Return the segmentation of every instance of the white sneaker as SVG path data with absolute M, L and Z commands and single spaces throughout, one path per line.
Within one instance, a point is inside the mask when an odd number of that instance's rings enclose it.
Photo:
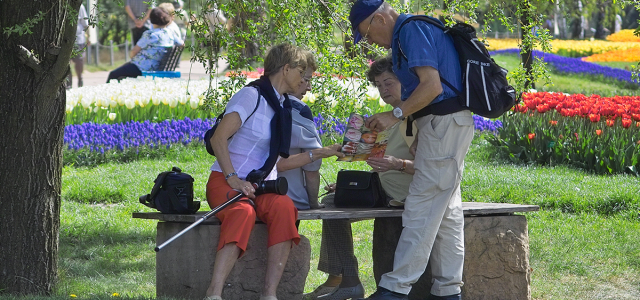
M 209 297 L 206 297 L 202 300 L 224 300 L 219 296 L 207 296 Z

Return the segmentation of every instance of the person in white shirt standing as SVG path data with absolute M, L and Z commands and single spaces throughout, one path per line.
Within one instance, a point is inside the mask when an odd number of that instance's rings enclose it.
M 83 80 L 82 76 L 84 64 L 85 54 L 86 47 L 90 44 L 86 35 L 88 34 L 87 30 L 88 26 L 88 17 L 87 13 L 83 4 L 81 4 L 78 13 L 78 19 L 76 31 L 76 38 L 75 42 L 74 51 L 76 55 L 72 56 L 71 60 L 74 64 L 74 66 L 78 80 L 77 87 L 83 87 Z M 68 89 L 72 87 L 72 73 L 69 71 L 67 82 L 67 87 Z

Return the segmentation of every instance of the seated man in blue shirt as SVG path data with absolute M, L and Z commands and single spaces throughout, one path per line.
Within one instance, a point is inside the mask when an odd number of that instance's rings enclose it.
M 456 93 L 441 83 L 440 76 L 458 89 L 462 90 L 461 72 L 457 54 L 451 37 L 438 28 L 419 20 L 411 21 L 400 28 L 409 15 L 399 14 L 382 0 L 358 0 L 353 4 L 349 17 L 355 37 L 355 43 L 362 39 L 387 49 L 393 49 L 393 70 L 403 86 L 402 103 L 389 112 L 378 113 L 368 118 L 365 125 L 376 130 L 383 130 L 412 115 L 419 130 L 412 146 L 415 150 L 414 173 L 403 213 L 403 229 L 395 254 L 393 271 L 383 274 L 377 291 L 368 298 L 377 300 L 388 299 L 407 299 L 412 286 L 426 269 L 427 263 L 431 261 L 433 284 L 431 290 L 431 299 L 460 299 L 464 258 L 464 239 L 463 234 L 464 220 L 461 202 L 460 185 L 465 157 L 473 137 L 473 119 L 470 112 L 459 106 Z

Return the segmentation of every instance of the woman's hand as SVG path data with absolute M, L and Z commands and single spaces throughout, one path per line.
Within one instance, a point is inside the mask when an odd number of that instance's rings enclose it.
M 344 153 L 340 152 L 340 151 L 342 147 L 340 144 L 334 144 L 334 145 L 312 150 L 313 151 L 313 155 L 314 161 L 318 159 L 332 157 L 330 156 L 345 157 Z
M 335 192 L 336 188 L 336 183 L 332 183 L 324 187 L 324 189 L 327 193 L 331 193 Z
M 227 178 L 227 182 L 232 188 L 240 191 L 251 199 L 255 199 L 255 190 L 254 186 L 250 182 L 239 179 L 237 176 L 233 176 L 228 179 Z
M 369 157 L 366 161 L 368 165 L 372 167 L 374 172 L 385 172 L 391 170 L 399 170 L 403 164 L 401 159 L 396 158 L 392 156 L 385 155 L 384 157 L 380 158 L 373 157 Z

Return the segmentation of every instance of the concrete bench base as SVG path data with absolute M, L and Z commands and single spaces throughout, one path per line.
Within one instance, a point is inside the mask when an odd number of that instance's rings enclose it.
M 538 210 L 539 206 L 496 203 L 473 203 L 463 202 L 465 221 L 465 252 L 463 299 L 481 300 L 486 299 L 530 299 L 530 277 L 528 235 L 526 217 L 512 213 Z M 185 234 L 177 241 L 162 249 L 156 256 L 156 292 L 158 297 L 164 296 L 202 300 L 210 283 L 219 235 L 219 220 L 211 218 Z M 392 269 L 394 253 L 401 230 L 401 209 L 378 208 L 374 209 L 322 209 L 299 211 L 298 216 L 299 220 L 376 218 L 373 245 L 374 275 L 377 283 L 382 274 Z M 247 252 L 236 264 L 229 277 L 222 298 L 232 300 L 239 299 L 246 300 L 259 299 L 266 270 L 266 256 L 267 232 L 265 224 L 256 224 L 250 238 Z M 293 247 L 277 292 L 278 300 L 296 300 L 301 299 L 310 265 L 311 248 L 308 239 L 302 236 L 300 245 Z M 157 246 L 198 219 L 203 213 L 192 215 L 168 215 L 157 213 L 133 213 L 134 218 L 159 220 L 157 228 Z M 426 299 L 431 287 L 430 268 L 413 287 L 410 299 Z
M 506 215 L 504 216 L 479 216 L 465 217 L 464 233 L 465 237 L 465 256 L 462 293 L 463 299 L 484 300 L 506 300 L 531 299 L 530 288 L 529 243 L 526 217 L 521 215 Z M 393 269 L 393 257 L 402 228 L 402 218 L 376 218 L 373 245 L 373 269 L 376 283 L 380 282 L 381 275 Z M 431 271 L 429 265 L 424 274 L 413 287 L 409 298 L 418 300 L 427 299 L 431 288 Z
M 220 226 L 204 224 L 196 227 L 180 237 L 179 241 L 164 247 L 156 256 L 156 292 L 158 297 L 165 296 L 181 299 L 203 299 L 211 280 L 220 230 Z M 267 251 L 267 229 L 265 224 L 256 224 L 250 238 L 247 251 L 236 263 L 228 278 L 222 295 L 223 299 L 258 299 L 263 288 L 266 269 Z M 311 250 L 309 240 L 301 235 L 301 242 L 292 249 L 277 291 L 277 297 L 284 300 L 289 299 L 296 300 L 301 299 L 307 275 L 310 268 L 310 258 Z M 189 223 L 158 222 L 157 231 L 157 244 L 159 245 L 189 225 Z

